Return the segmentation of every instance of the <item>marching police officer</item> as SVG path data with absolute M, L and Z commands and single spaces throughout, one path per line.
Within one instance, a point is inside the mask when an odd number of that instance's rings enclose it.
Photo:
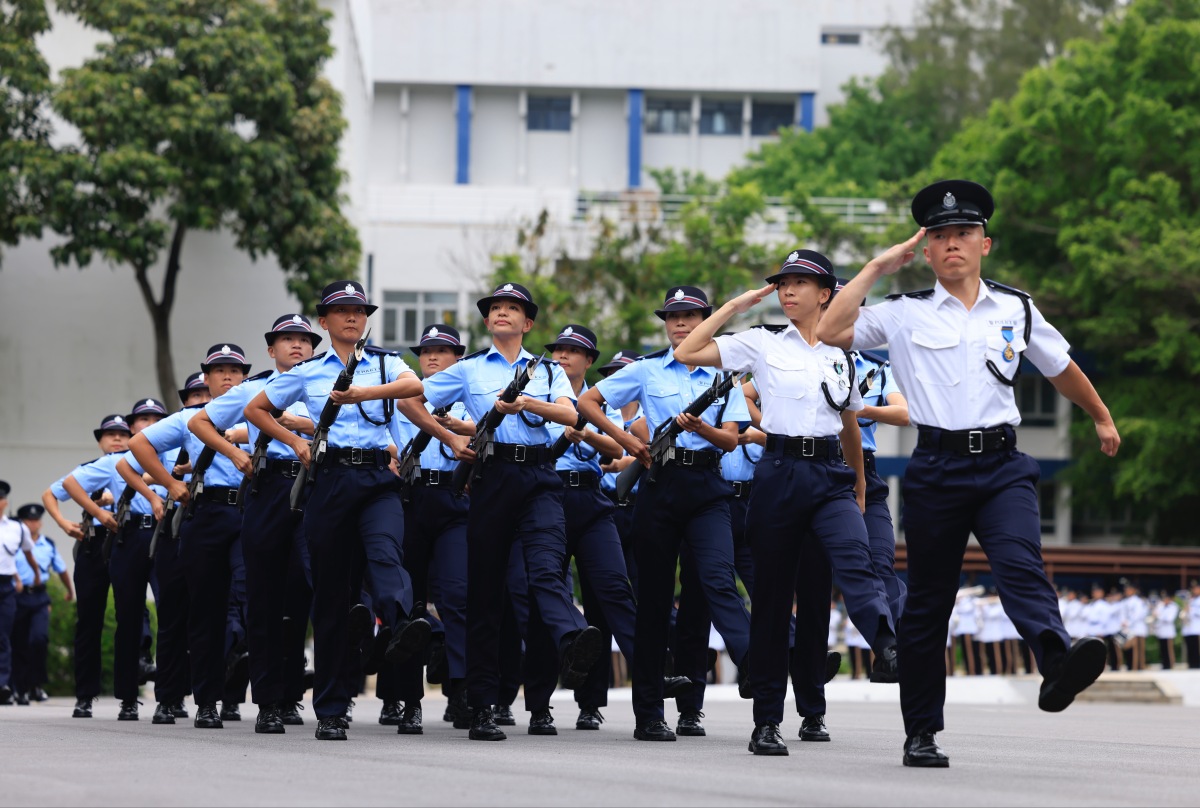
M 896 377 L 909 397 L 912 421 L 919 426 L 918 445 L 905 471 L 904 490 L 909 592 L 901 624 L 901 703 L 907 737 L 904 758 L 905 765 L 946 767 L 950 760 L 936 745 L 935 734 L 942 730 L 945 693 L 944 645 L 968 535 L 974 533 L 989 559 L 1004 606 L 1035 654 L 1044 678 L 1038 705 L 1045 711 L 1061 711 L 1104 670 L 1104 642 L 1090 637 L 1072 643 L 1060 618 L 1054 591 L 1046 577 L 1040 551 L 1036 461 L 1016 449 L 1014 427 L 1021 420 L 1013 392 L 1021 356 L 1025 353 L 1065 397 L 1082 407 L 1093 420 L 1103 453 L 1115 456 L 1121 439 L 1108 411 L 1086 376 L 1069 357 L 1067 341 L 1041 315 L 1027 294 L 981 278 L 981 263 L 992 247 L 985 227 L 995 205 L 985 187 L 965 180 L 947 180 L 925 187 L 913 198 L 912 213 L 921 228 L 913 237 L 869 262 L 832 304 L 818 326 L 818 337 L 829 344 L 864 349 L 887 343 Z M 925 256 L 938 280 L 933 289 L 892 297 L 884 303 L 859 309 L 859 302 L 882 276 L 894 273 L 915 256 L 915 246 L 926 235 Z
M 17 572 L 15 558 L 18 553 L 23 553 L 34 574 L 35 585 L 42 585 L 40 569 L 33 554 L 34 545 L 29 529 L 18 520 L 8 519 L 8 498 L 11 488 L 7 482 L 0 480 L 0 705 L 11 705 L 13 700 L 13 689 L 10 682 L 12 670 L 12 653 L 11 638 L 17 606 L 16 595 L 24 587 L 13 580 Z
M 18 704 L 27 704 L 31 701 L 44 701 L 49 698 L 42 687 L 47 680 L 46 669 L 49 635 L 50 601 L 47 584 L 52 573 L 58 574 L 66 589 L 65 602 L 71 602 L 75 599 L 71 578 L 53 540 L 41 532 L 43 505 L 27 504 L 18 509 L 17 517 L 35 538 L 33 550 L 37 573 L 23 554 L 16 555 L 17 571 L 23 587 L 16 597 L 17 607 L 12 635 L 13 663 L 12 683 L 15 689 Z
M 320 326 L 328 332 L 332 348 L 270 380 L 244 409 L 247 420 L 272 438 L 288 445 L 303 465 L 311 466 L 310 443 L 278 423 L 272 413 L 302 399 L 310 414 L 322 413 L 328 401 L 337 407 L 328 429 L 328 447 L 319 466 L 309 468 L 311 484 L 304 510 L 303 528 L 308 542 L 313 586 L 313 618 L 315 653 L 314 708 L 318 718 L 317 740 L 346 740 L 347 719 L 357 667 L 350 653 L 350 603 L 355 553 L 363 559 L 374 610 L 392 634 L 386 653 L 389 662 L 399 662 L 425 648 L 431 632 L 425 619 L 409 619 L 413 608 L 411 581 L 402 564 L 403 511 L 397 478 L 390 470 L 388 423 L 394 412 L 394 400 L 420 395 L 422 384 L 397 356 L 368 346 L 355 367 L 352 383 L 343 391 L 332 389 L 364 334 L 368 318 L 378 307 L 369 304 L 362 285 L 350 280 L 326 285 L 317 308 Z

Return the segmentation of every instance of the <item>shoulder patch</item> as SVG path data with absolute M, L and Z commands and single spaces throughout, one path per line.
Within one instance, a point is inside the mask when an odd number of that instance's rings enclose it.
M 327 351 L 322 351 L 322 352 L 315 354 L 308 359 L 302 361 L 293 366 L 293 368 L 298 367 L 301 365 L 321 359 L 326 355 Z
M 644 354 L 634 361 L 640 361 L 655 358 L 660 358 L 664 356 L 668 353 L 668 349 L 665 348 L 651 353 Z
M 788 326 L 784 324 L 759 324 L 751 327 L 755 329 L 761 329 L 769 331 L 773 333 L 781 333 L 786 330 Z
M 988 288 L 996 291 L 1015 295 L 1028 300 L 1032 299 L 1031 295 L 1024 291 L 992 280 L 983 279 Z
M 478 357 L 486 354 L 490 348 L 484 348 L 465 356 L 461 361 Z
M 860 351 L 859 355 L 865 359 L 878 365 L 884 367 L 890 366 L 890 361 L 881 355 L 868 351 Z
M 896 300 L 902 298 L 924 299 L 932 296 L 934 289 L 930 288 L 931 289 L 920 290 L 911 292 L 891 294 L 886 296 L 886 300 Z
M 247 382 L 265 379 L 270 376 L 274 369 L 268 369 L 249 377 L 243 380 L 243 384 Z

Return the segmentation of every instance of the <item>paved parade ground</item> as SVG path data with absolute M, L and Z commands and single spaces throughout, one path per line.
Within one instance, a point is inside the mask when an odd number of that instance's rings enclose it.
M 220 730 L 195 730 L 188 721 L 171 726 L 151 726 L 149 703 L 138 723 L 116 722 L 117 702 L 99 701 L 93 720 L 71 719 L 72 700 L 60 699 L 27 707 L 0 707 L 0 750 L 7 773 L 0 805 L 365 805 L 656 805 L 830 805 L 881 806 L 1200 805 L 1200 711 L 1190 706 L 1078 703 L 1060 715 L 1047 715 L 1024 703 L 951 703 L 946 710 L 949 730 L 938 737 L 952 759 L 949 770 L 909 770 L 901 766 L 902 729 L 898 707 L 891 699 L 864 701 L 845 687 L 838 702 L 833 683 L 829 719 L 832 744 L 801 743 L 796 737 L 798 722 L 791 713 L 783 728 L 791 753 L 787 758 L 756 758 L 748 753 L 750 705 L 729 696 L 730 687 L 712 689 L 704 720 L 709 736 L 663 744 L 635 742 L 627 691 L 615 691 L 601 732 L 575 731 L 575 707 L 567 698 L 555 698 L 558 737 L 525 735 L 525 712 L 502 743 L 472 742 L 440 720 L 445 701 L 434 695 L 425 700 L 425 735 L 404 737 L 376 723 L 380 702 L 370 697 L 358 700 L 348 742 L 316 742 L 310 705 L 304 727 L 289 727 L 286 736 L 256 736 L 253 732 L 254 707 L 245 705 L 246 719 Z

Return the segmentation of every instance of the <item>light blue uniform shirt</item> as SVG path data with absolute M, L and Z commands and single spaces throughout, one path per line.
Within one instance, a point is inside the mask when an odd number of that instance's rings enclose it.
M 171 415 L 144 429 L 142 433 L 160 455 L 172 449 L 186 448 L 191 462 L 195 464 L 204 448 L 204 444 L 186 428 L 188 423 L 200 410 L 200 406 L 184 409 Z M 239 487 L 244 475 L 234 467 L 231 460 L 217 452 L 203 479 L 205 487 Z
M 858 352 L 852 352 L 856 367 L 856 380 L 863 380 L 872 369 L 876 369 L 876 373 L 867 392 L 863 397 L 864 405 L 878 407 L 887 406 L 887 396 L 900 391 L 890 367 L 885 368 L 872 360 L 864 357 Z M 864 419 L 859 419 L 862 437 L 862 451 L 875 451 L 877 447 L 875 436 L 877 424 L 872 422 L 866 427 Z
M 260 430 L 244 418 L 245 406 L 279 374 L 277 369 L 267 374 L 261 374 L 246 380 L 219 397 L 206 404 L 204 408 L 210 419 L 218 430 L 223 432 L 244 422 L 248 430 L 249 443 L 242 448 L 249 452 L 253 452 L 253 447 L 258 438 Z M 297 457 L 287 445 L 277 440 L 271 440 L 267 448 L 267 458 L 293 460 Z M 287 412 L 302 417 L 309 417 L 309 411 L 303 402 L 297 401 L 286 408 Z
M 335 383 L 346 364 L 332 351 L 327 351 L 297 365 L 287 372 L 270 379 L 264 390 L 273 407 L 277 409 L 289 409 L 297 400 L 303 403 L 314 422 L 318 421 Z M 338 408 L 337 416 L 329 431 L 329 446 L 342 448 L 385 449 L 391 443 L 388 427 L 384 421 L 383 400 L 369 400 L 361 403 L 362 409 L 377 425 L 363 418 L 358 405 L 345 405 Z M 363 387 L 381 385 L 381 361 L 388 383 L 413 372 L 399 357 L 368 348 L 355 370 L 353 385 Z
M 443 471 L 451 471 L 457 466 L 458 462 L 449 448 L 436 439 L 431 439 L 418 460 L 419 467 L 423 469 Z M 397 411 L 388 428 L 393 442 L 401 453 L 407 445 L 420 431 L 412 422 Z M 464 405 L 457 401 L 449 410 L 449 415 L 462 420 L 468 420 L 468 414 Z M 426 408 L 431 414 L 436 407 L 426 402 Z
M 47 583 L 50 573 L 63 573 L 66 569 L 65 563 L 59 554 L 53 541 L 44 535 L 40 535 L 34 544 L 33 555 L 41 571 L 41 580 L 43 584 Z M 23 553 L 19 553 L 15 558 L 18 574 L 24 586 L 33 586 L 35 579 L 33 569 L 25 558 Z
M 725 454 L 722 458 L 721 465 L 721 473 L 723 478 L 728 481 L 747 481 L 753 479 L 755 466 L 762 456 L 765 448 L 757 443 L 740 444 L 734 451 Z
M 514 377 L 516 370 L 523 370 L 534 355 L 522 348 L 517 361 L 511 364 L 494 346 L 488 350 L 471 355 L 424 380 L 425 398 L 434 408 L 461 401 L 474 421 L 480 422 L 494 406 L 499 396 Z M 548 425 L 532 414 L 524 412 L 504 417 L 495 434 L 495 441 L 502 443 L 547 446 L 552 442 Z M 575 402 L 575 394 L 564 372 L 555 363 L 547 362 L 539 365 L 522 394 L 553 403 L 561 397 Z M 535 426 L 527 424 L 526 419 Z
M 576 444 L 569 445 L 565 453 L 556 460 L 556 471 L 566 471 L 593 472 L 601 475 L 599 451 L 582 441 Z M 615 425 L 622 427 L 624 423 L 620 410 L 606 405 L 605 414 Z M 547 427 L 550 433 L 552 445 L 563 434 L 565 426 L 551 422 Z M 585 428 L 592 432 L 600 431 L 593 425 L 589 423 Z M 586 392 L 589 386 L 584 382 L 581 393 Z
M 634 399 L 639 400 L 652 436 L 659 426 L 678 415 L 711 385 L 719 372 L 712 368 L 698 367 L 689 374 L 686 366 L 674 360 L 673 349 L 663 353 L 649 354 L 620 369 L 596 385 L 608 404 L 618 409 Z M 735 384 L 728 395 L 721 419 L 725 422 L 737 422 L 740 428 L 751 421 L 740 384 Z M 677 447 L 694 450 L 719 450 L 697 434 L 684 431 L 676 439 Z M 725 402 L 724 396 L 703 412 L 700 417 L 707 425 L 718 426 L 716 420 Z
M 63 485 L 67 476 L 73 477 L 86 493 L 90 495 L 108 488 L 112 472 L 115 467 L 115 461 L 125 454 L 124 452 L 114 452 L 78 466 L 68 474 L 51 485 L 51 491 L 58 501 L 65 502 L 72 498 Z M 114 498 L 114 504 L 122 492 L 109 489 Z M 92 518 L 93 525 L 100 526 L 99 520 Z M 104 506 L 104 510 L 112 511 L 114 506 Z M 125 487 L 122 480 L 121 491 Z

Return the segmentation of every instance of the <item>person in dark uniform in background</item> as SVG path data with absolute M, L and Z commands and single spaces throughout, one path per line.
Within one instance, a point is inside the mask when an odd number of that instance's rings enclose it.
M 360 666 L 358 656 L 351 647 L 351 598 L 356 564 L 363 565 L 374 611 L 391 635 L 384 656 L 395 664 L 423 651 L 431 633 L 426 620 L 413 616 L 411 580 L 403 567 L 403 511 L 397 479 L 390 469 L 388 424 L 393 414 L 394 400 L 420 395 L 422 384 L 398 357 L 380 349 L 367 348 L 356 368 L 352 385 L 345 391 L 332 390 L 376 306 L 368 304 L 364 288 L 355 281 L 338 281 L 325 287 L 317 310 L 320 326 L 329 333 L 332 348 L 272 379 L 244 410 L 247 420 L 273 438 L 287 444 L 306 467 L 311 461 L 309 442 L 278 423 L 271 413 L 301 399 L 317 420 L 328 400 L 340 405 L 328 436 L 328 449 L 320 467 L 310 468 L 310 485 L 302 524 L 308 542 L 312 574 L 315 663 L 313 704 L 319 722 L 314 736 L 319 740 L 346 740 L 347 716 Z
M 47 587 L 51 574 L 58 574 L 66 590 L 64 600 L 69 603 L 74 600 L 74 591 L 70 575 L 52 539 L 41 532 L 44 507 L 37 504 L 27 504 L 18 509 L 17 516 L 34 538 L 33 554 L 38 570 L 37 576 L 23 553 L 16 556 L 17 570 L 23 589 L 16 597 L 17 606 L 12 635 L 13 661 L 12 683 L 16 694 L 17 704 L 27 704 L 31 701 L 43 702 L 49 698 L 42 686 L 47 680 L 47 657 L 49 638 L 50 598 Z
M 579 410 L 594 425 L 614 438 L 626 452 L 648 467 L 651 460 L 647 442 L 611 423 L 604 409 L 605 402 L 617 408 L 639 399 L 647 422 L 647 437 L 673 419 L 683 430 L 675 439 L 675 456 L 658 470 L 655 480 L 642 479 L 635 506 L 633 532 L 638 571 L 637 610 L 633 672 L 633 706 L 636 720 L 635 739 L 650 741 L 675 741 L 677 732 L 698 737 L 705 733 L 701 718 L 710 619 L 720 632 L 742 678 L 747 666 L 750 618 L 736 584 L 729 510 L 730 488 L 719 474 L 721 454 L 736 449 L 738 429 L 750 419 L 739 384 L 696 417 L 683 412 L 716 378 L 714 371 L 685 365 L 674 357 L 674 348 L 712 313 L 703 290 L 682 285 L 668 290 L 662 308 L 654 312 L 662 321 L 672 348 L 645 355 L 597 384 L 580 397 Z M 664 721 L 664 667 L 678 561 L 682 566 L 681 616 L 677 620 L 676 671 L 693 679 L 693 691 L 676 699 L 681 714 L 674 733 Z M 692 599 L 691 617 L 687 618 L 687 599 Z
M 1036 461 L 1016 449 L 1014 427 L 1021 421 L 1013 391 L 1023 352 L 1065 397 L 1082 407 L 1094 421 L 1102 452 L 1112 457 L 1121 440 L 1109 412 L 1085 375 L 1068 355 L 1068 345 L 1023 292 L 981 278 L 981 263 L 992 247 L 986 228 L 995 206 L 990 193 L 980 184 L 952 179 L 927 186 L 914 197 L 911 211 L 921 230 L 868 263 L 833 302 L 817 328 L 820 340 L 845 348 L 868 349 L 887 342 L 896 377 L 909 399 L 911 419 L 918 427 L 918 444 L 905 472 L 903 493 L 909 592 L 900 626 L 901 704 L 906 729 L 905 765 L 944 768 L 950 761 L 936 743 L 935 734 L 943 729 L 945 690 L 944 649 L 968 536 L 973 532 L 988 557 L 1006 610 L 1031 648 L 1044 677 L 1038 707 L 1052 713 L 1063 709 L 1104 670 L 1105 643 L 1093 637 L 1072 641 L 1063 626 L 1054 591 L 1046 577 L 1040 551 Z M 922 237 L 928 238 L 923 252 L 938 279 L 934 289 L 894 296 L 876 306 L 858 307 L 873 285 L 911 260 Z
M 41 570 L 33 554 L 34 545 L 32 535 L 22 522 L 8 518 L 8 498 L 11 488 L 7 482 L 0 480 L 0 705 L 11 705 L 13 701 L 13 689 L 10 680 L 12 672 L 13 657 L 11 639 L 17 607 L 16 597 L 23 591 L 23 585 L 17 576 L 16 556 L 22 553 L 33 574 L 34 585 L 42 586 Z
M 467 690 L 473 714 L 469 737 L 474 740 L 503 740 L 506 736 L 495 724 L 494 706 L 500 701 L 498 640 L 506 597 L 504 571 L 515 543 L 522 547 L 530 595 L 530 614 L 526 652 L 527 668 L 547 670 L 557 652 L 564 685 L 575 688 L 604 649 L 600 630 L 588 625 L 575 607 L 565 577 L 566 534 L 562 507 L 563 487 L 550 456 L 548 420 L 569 426 L 576 422 L 573 393 L 565 374 L 551 362 L 538 366 L 522 394 L 508 405 L 497 397 L 533 357 L 522 345 L 524 335 L 532 328 L 539 309 L 526 288 L 506 282 L 476 303 L 494 343 L 426 380 L 424 397 L 436 408 L 462 401 L 476 424 L 493 408 L 506 415 L 495 432 L 494 455 L 472 460 L 486 465 L 471 487 L 468 527 Z M 533 703 L 527 687 L 527 704 L 541 727 L 553 724 L 547 705 Z M 455 435 L 456 456 L 466 450 L 467 437 Z
M 272 439 L 266 447 L 265 464 L 256 470 L 247 451 L 225 439 L 224 433 L 243 422 L 245 406 L 276 376 L 311 358 L 322 338 L 314 332 L 309 319 L 299 314 L 285 314 L 277 318 L 264 337 L 273 367 L 249 378 L 224 395 L 211 401 L 187 426 L 204 444 L 225 455 L 243 474 L 254 475 L 243 508 L 241 550 L 245 571 L 246 608 L 245 634 L 253 701 L 259 708 L 254 731 L 259 734 L 283 734 L 286 724 L 303 725 L 297 705 L 303 692 L 303 650 L 312 599 L 308 549 L 299 515 L 292 512 L 288 503 L 292 484 L 300 468 L 296 455 L 287 445 Z M 312 435 L 314 425 L 304 404 L 297 401 L 277 417 L 281 426 L 300 435 Z M 252 448 L 259 438 L 259 430 L 250 424 L 247 439 Z

